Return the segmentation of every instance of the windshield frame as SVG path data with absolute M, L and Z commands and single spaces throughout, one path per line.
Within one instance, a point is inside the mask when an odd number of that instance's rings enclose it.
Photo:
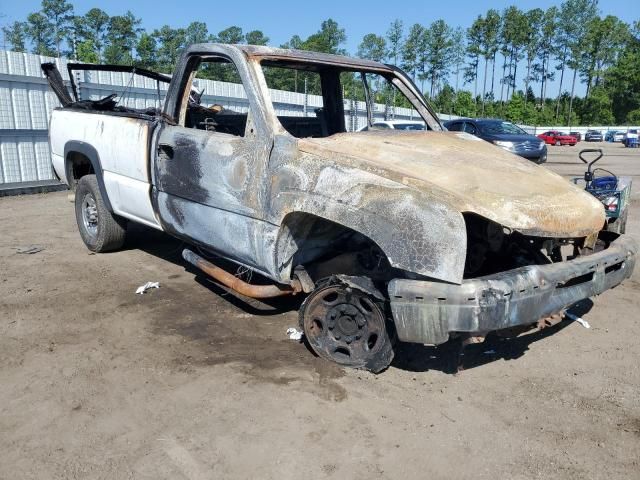
M 334 63 L 316 59 L 289 57 L 285 58 L 268 55 L 252 56 L 250 63 L 262 89 L 262 95 L 266 108 L 266 112 L 271 118 L 274 125 L 278 125 L 281 131 L 286 131 L 282 126 L 273 108 L 274 102 L 269 90 L 262 66 L 269 66 L 282 68 L 297 69 L 303 68 L 313 70 L 336 70 L 338 77 L 342 71 L 360 73 L 369 73 L 383 76 L 404 95 L 426 125 L 426 129 L 437 131 L 443 131 L 444 129 L 435 111 L 427 101 L 413 82 L 403 71 L 392 65 L 379 64 L 380 68 L 373 66 L 364 67 L 355 63 L 350 65 L 348 57 L 339 57 L 342 61 Z

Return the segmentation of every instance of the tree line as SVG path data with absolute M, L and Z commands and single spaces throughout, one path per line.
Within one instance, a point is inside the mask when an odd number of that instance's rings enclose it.
M 468 28 L 453 28 L 440 18 L 428 24 L 404 25 L 401 20 L 393 20 L 386 32 L 368 33 L 361 39 L 355 56 L 390 63 L 402 67 L 440 112 L 466 116 L 502 117 L 513 121 L 537 125 L 561 124 L 572 125 L 640 123 L 640 20 L 630 25 L 614 16 L 600 14 L 597 0 L 566 0 L 558 6 L 522 10 L 516 6 L 510 6 L 501 11 L 490 9 L 478 16 Z M 205 22 L 193 21 L 185 27 L 175 28 L 169 25 L 150 31 L 141 28 L 141 20 L 128 11 L 122 15 L 111 16 L 98 7 L 79 15 L 67 0 L 43 0 L 40 11 L 29 14 L 24 21 L 17 21 L 3 27 L 5 41 L 12 50 L 54 56 L 65 56 L 82 62 L 136 65 L 164 72 L 172 71 L 182 51 L 190 44 L 206 42 L 268 44 L 270 39 L 260 30 L 243 31 L 239 26 L 231 26 L 216 33 L 209 32 Z M 338 54 L 348 54 L 344 47 L 347 37 L 346 30 L 331 18 L 321 22 L 319 30 L 306 38 L 294 35 L 282 47 Z M 298 91 L 305 85 L 292 75 L 282 74 L 282 78 L 272 78 L 274 84 L 285 84 Z M 583 84 L 584 95 L 576 96 L 576 86 Z

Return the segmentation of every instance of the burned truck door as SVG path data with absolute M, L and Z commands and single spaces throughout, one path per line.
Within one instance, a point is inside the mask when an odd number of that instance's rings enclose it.
M 193 55 L 185 61 L 182 74 L 187 80 L 182 82 L 182 89 L 174 93 L 180 97 L 180 107 L 176 111 L 177 126 L 165 121 L 155 139 L 154 187 L 154 199 L 161 224 L 166 231 L 216 251 L 227 257 L 249 266 L 261 265 L 260 235 L 264 204 L 260 186 L 264 170 L 267 165 L 272 139 L 267 135 L 260 135 L 255 131 L 251 100 L 244 73 L 242 78 L 234 64 L 229 58 Z M 247 100 L 234 106 L 213 104 L 206 90 L 212 86 L 203 77 L 222 79 L 236 85 L 232 87 L 244 92 Z

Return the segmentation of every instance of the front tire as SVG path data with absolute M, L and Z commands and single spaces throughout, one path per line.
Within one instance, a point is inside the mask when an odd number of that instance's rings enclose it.
M 75 195 L 75 209 L 76 219 L 81 238 L 89 250 L 99 253 L 119 249 L 124 243 L 126 231 L 126 220 L 111 213 L 106 207 L 99 188 L 96 175 L 86 175 L 81 178 L 77 185 Z
M 389 334 L 386 316 L 376 299 L 365 293 L 341 284 L 329 284 L 318 288 L 309 294 L 300 309 L 300 324 L 303 329 L 308 344 L 317 355 L 346 367 L 364 369 L 378 374 L 389 366 L 394 356 L 392 339 Z

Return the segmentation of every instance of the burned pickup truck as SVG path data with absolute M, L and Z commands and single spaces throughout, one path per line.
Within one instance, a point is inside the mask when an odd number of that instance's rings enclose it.
M 120 70 L 145 77 L 152 84 L 168 83 L 162 108 L 137 109 L 121 105 L 115 96 L 81 101 L 66 90 L 59 73 L 50 65 L 43 66 L 63 105 L 52 113 L 50 136 L 55 171 L 75 192 L 75 212 L 80 235 L 89 249 L 98 252 L 118 249 L 124 243 L 127 221 L 138 222 L 173 235 L 195 247 L 183 251 L 183 258 L 242 296 L 262 298 L 299 294 L 306 297 L 300 308 L 300 322 L 310 347 L 319 355 L 340 364 L 378 372 L 389 365 L 393 357 L 393 340 L 438 345 L 453 339 L 484 336 L 489 332 L 531 326 L 582 299 L 603 293 L 632 275 L 637 247 L 629 238 L 602 230 L 606 220 L 602 205 L 593 197 L 548 170 L 465 133 L 444 131 L 439 119 L 407 75 L 395 67 L 361 59 L 252 46 L 204 44 L 190 46 L 171 77 L 129 67 L 70 65 L 70 69 Z M 411 106 L 426 125 L 425 131 L 375 130 L 348 132 L 345 105 L 349 92 L 359 92 L 367 106 L 368 125 L 373 125 L 372 105 L 381 98 L 393 98 Z M 243 103 L 234 106 L 206 105 L 207 93 L 197 88 L 198 80 L 216 75 L 229 83 Z M 299 91 L 302 78 L 317 101 L 300 112 L 286 112 L 279 106 L 282 90 Z M 254 272 L 251 283 L 209 260 L 215 256 Z

